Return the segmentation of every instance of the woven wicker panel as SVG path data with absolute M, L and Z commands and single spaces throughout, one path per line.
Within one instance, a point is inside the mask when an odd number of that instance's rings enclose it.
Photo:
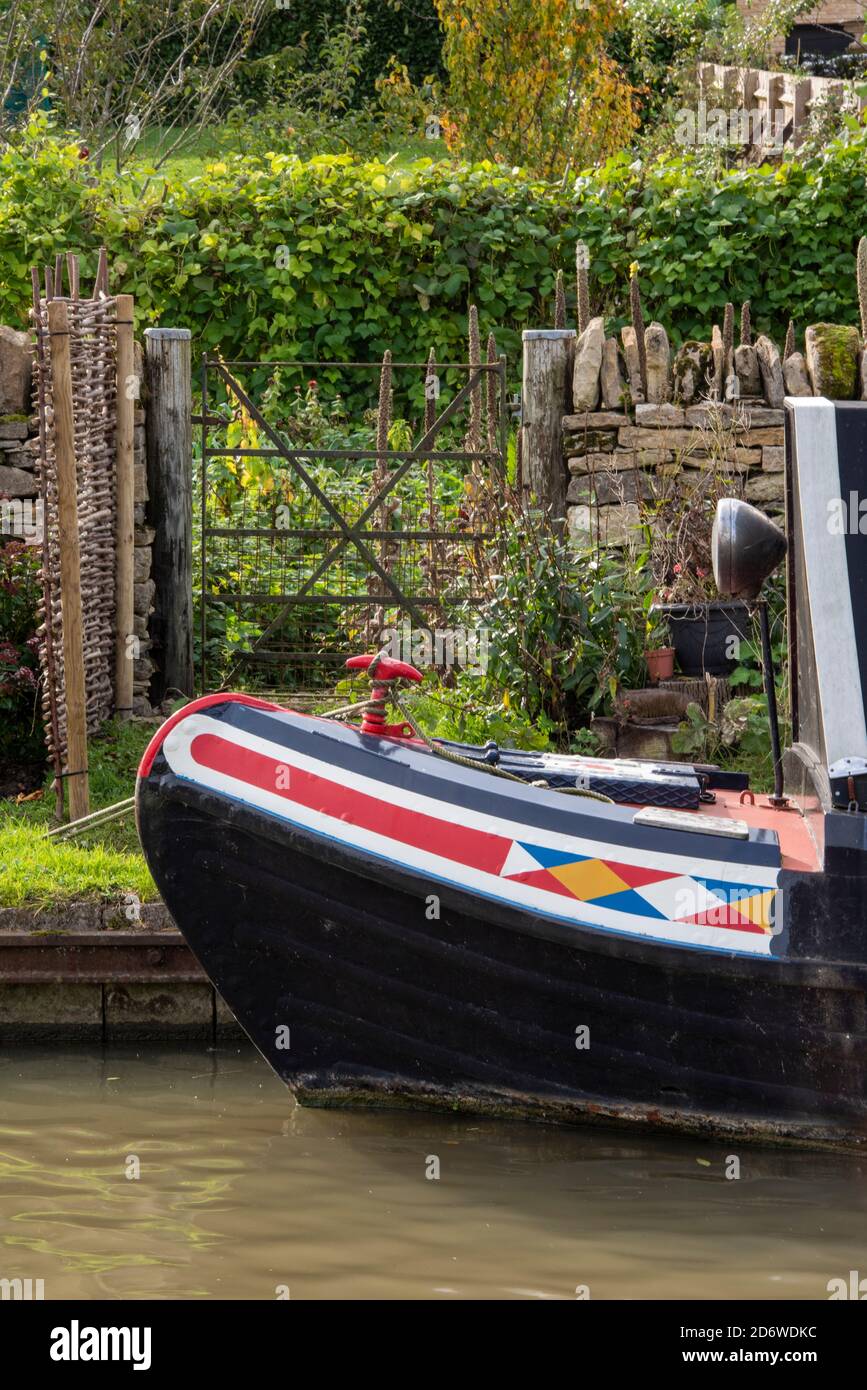
M 83 622 L 87 728 L 91 734 L 112 714 L 115 635 L 115 536 L 116 300 L 100 291 L 91 299 L 68 299 L 72 377 Z M 66 770 L 66 740 L 63 665 L 63 627 L 58 526 L 51 346 L 48 330 L 47 298 L 33 301 L 37 346 L 34 390 L 40 419 L 40 453 L 37 471 L 44 510 L 43 601 L 40 652 L 43 680 L 43 710 L 48 748 L 57 771 Z

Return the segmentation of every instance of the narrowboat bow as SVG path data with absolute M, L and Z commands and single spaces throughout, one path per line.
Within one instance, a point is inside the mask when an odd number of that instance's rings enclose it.
M 540 756 L 425 741 L 406 722 L 387 725 L 382 707 L 392 681 L 418 673 L 377 657 L 371 705 L 360 728 L 304 715 L 246 695 L 214 694 L 189 704 L 159 729 L 142 762 L 137 789 L 138 830 L 152 873 L 177 924 L 222 996 L 270 1064 L 304 1104 L 427 1105 L 562 1121 L 628 1122 L 743 1138 L 860 1146 L 867 1143 L 867 736 L 864 714 L 867 643 L 863 541 L 823 525 L 829 500 L 847 495 L 867 461 L 867 408 L 807 399 L 787 403 L 789 631 L 795 729 L 774 797 L 752 797 L 745 779 L 710 768 Z M 721 503 L 715 534 L 715 570 L 721 591 L 752 598 L 786 549 L 780 531 L 745 503 Z

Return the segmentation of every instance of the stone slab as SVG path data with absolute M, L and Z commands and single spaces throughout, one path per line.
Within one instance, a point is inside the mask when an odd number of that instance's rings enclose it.
M 167 984 L 113 984 L 105 986 L 105 1034 L 107 1039 L 122 1037 L 128 1039 L 159 1035 L 210 1038 L 213 1032 L 214 1012 L 212 987 L 207 983 Z
M 705 449 L 696 450 L 684 455 L 684 466 L 695 469 L 706 469 L 711 464 L 715 462 L 722 466 L 728 464 L 737 466 L 740 470 L 752 467 L 760 467 L 762 463 L 762 448 L 749 449 L 733 445 L 712 454 Z
M 32 360 L 32 345 L 29 333 L 0 325 L 0 415 L 27 413 L 32 407 L 30 392 Z
M 783 503 L 784 498 L 784 479 L 782 473 L 763 473 L 753 478 L 749 479 L 746 485 L 746 497 L 749 502 L 759 505 L 775 502 Z
M 100 983 L 70 983 L 4 984 L 0 981 L 0 1039 L 6 1042 L 44 1037 L 54 1040 L 93 1039 L 102 1037 L 103 1021 L 103 989 Z
M 35 478 L 33 472 L 15 467 L 0 464 L 0 497 L 4 496 L 9 498 L 33 496 L 35 492 Z
M 682 427 L 685 423 L 685 408 L 668 403 L 639 403 L 635 408 L 635 425 L 646 427 Z
M 617 443 L 617 430 L 591 429 L 584 430 L 568 436 L 564 439 L 564 449 L 567 454 L 583 454 L 604 451 L 613 451 Z
M 641 508 L 635 503 L 626 503 L 622 505 L 593 507 L 589 505 L 580 505 L 567 508 L 567 522 L 570 538 L 579 545 L 596 543 L 597 537 L 601 545 L 626 545 L 642 527 Z
M 144 463 L 134 463 L 133 474 L 134 472 L 134 503 L 142 504 L 148 501 L 149 496 L 147 482 L 146 467 Z
M 770 472 L 783 472 L 785 465 L 785 449 L 783 445 L 777 446 L 773 446 L 767 445 L 762 450 L 762 465 L 763 471 Z
M 736 434 L 738 446 L 747 447 L 780 446 L 784 444 L 785 435 L 783 427 L 769 427 L 755 429 L 749 428 Z
M 577 505 L 594 503 L 601 506 L 618 505 L 623 503 L 652 500 L 655 496 L 653 475 L 639 469 L 626 471 L 600 472 L 595 474 L 572 477 L 567 492 L 567 505 Z
M 619 451 L 610 453 L 595 453 L 569 458 L 567 464 L 569 472 L 574 475 L 578 475 L 603 472 L 631 470 L 641 466 L 642 455 L 634 451 Z
M 665 448 L 670 449 L 690 450 L 701 447 L 702 441 L 701 436 L 691 429 L 673 427 L 661 429 L 636 426 L 623 426 L 618 432 L 618 446 L 623 449 Z
M 763 404 L 740 401 L 737 406 L 723 403 L 718 405 L 710 403 L 698 404 L 687 407 L 685 414 L 686 425 L 701 428 L 711 427 L 715 421 L 721 421 L 727 425 L 735 424 L 744 429 L 752 429 L 771 426 L 784 427 L 785 409 L 774 409 Z
M 565 434 L 586 430 L 611 429 L 616 429 L 629 422 L 626 413 L 621 411 L 602 410 L 581 412 L 564 416 L 562 420 L 562 428 Z

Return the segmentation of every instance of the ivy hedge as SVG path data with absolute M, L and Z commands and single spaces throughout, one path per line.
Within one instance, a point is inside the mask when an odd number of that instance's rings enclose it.
M 29 266 L 52 260 L 56 250 L 77 248 L 90 274 L 101 242 L 110 248 L 113 289 L 134 293 L 139 321 L 190 327 L 198 347 L 236 358 L 285 357 L 371 361 L 389 347 L 397 359 L 421 359 L 432 345 L 441 361 L 463 359 L 468 302 L 478 303 L 484 334 L 492 326 L 515 371 L 522 327 L 552 323 L 555 271 L 562 265 L 571 287 L 576 239 L 588 244 L 595 308 L 608 314 L 613 327 L 625 321 L 629 263 L 639 262 L 646 317 L 662 320 L 676 340 L 708 336 L 728 300 L 752 299 L 754 328 L 781 337 L 790 316 L 801 329 L 813 320 L 857 321 L 854 263 L 857 240 L 867 229 L 867 135 L 862 134 L 810 163 L 708 174 L 690 154 L 642 168 L 623 157 L 564 186 L 541 183 L 517 171 L 420 162 L 403 169 L 328 156 L 304 162 L 282 155 L 256 165 L 241 159 L 212 165 L 185 184 L 109 180 L 94 173 L 75 147 L 47 138 L 0 154 L 0 322 L 24 326 L 30 297 Z

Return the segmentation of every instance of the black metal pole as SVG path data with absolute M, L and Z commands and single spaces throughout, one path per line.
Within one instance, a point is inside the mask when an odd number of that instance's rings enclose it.
M 774 771 L 774 792 L 770 802 L 776 805 L 784 805 L 788 802 L 783 792 L 783 776 L 777 703 L 767 602 L 761 599 L 758 604 L 761 636 L 764 686 L 768 709 L 768 715 Z

